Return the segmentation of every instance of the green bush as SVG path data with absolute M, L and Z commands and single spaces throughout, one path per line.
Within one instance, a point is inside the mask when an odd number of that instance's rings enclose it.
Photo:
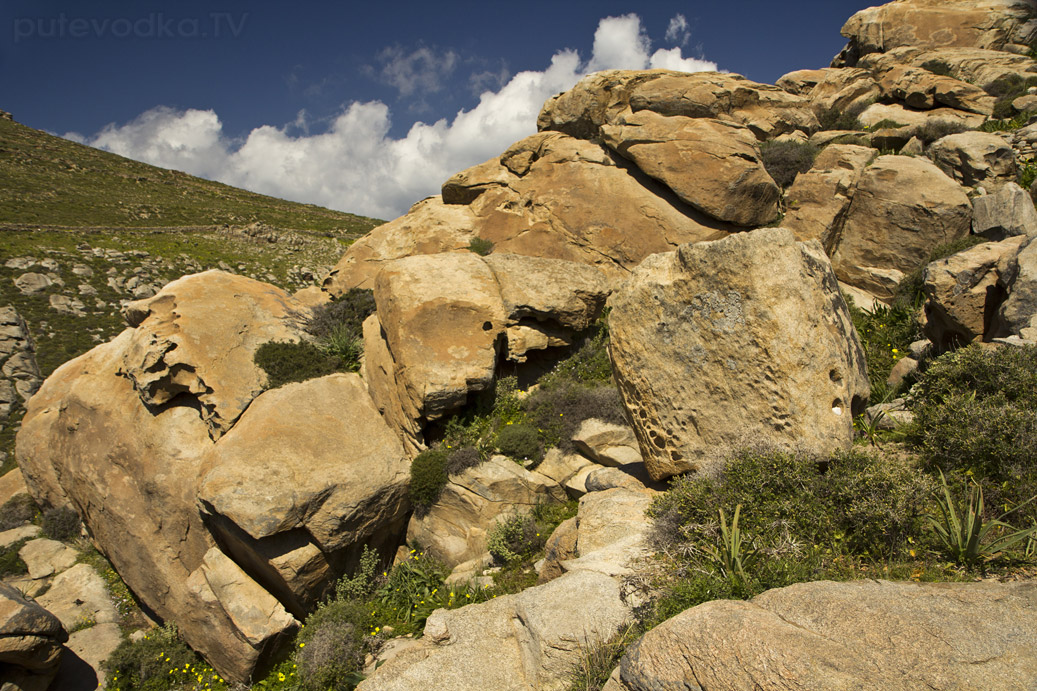
M 544 548 L 549 533 L 541 533 L 540 527 L 532 514 L 509 515 L 499 520 L 490 530 L 487 537 L 487 548 L 491 555 L 501 563 L 517 562 L 530 557 Z
M 1001 120 L 1012 118 L 1017 112 L 1012 105 L 1013 101 L 1019 97 L 1026 94 L 1029 87 L 1037 85 L 1037 77 L 1023 78 L 1017 74 L 1007 74 L 991 83 L 985 90 L 996 99 L 992 116 L 994 119 Z
M 33 499 L 26 493 L 21 493 L 8 500 L 0 509 L 0 531 L 8 530 L 20 526 L 25 523 L 33 521 L 40 511 Z
M 6 547 L 0 549 L 0 577 L 20 575 L 28 573 L 28 567 L 20 557 L 18 553 L 28 540 L 28 538 L 24 538 Z
M 471 241 L 468 247 L 469 250 L 481 256 L 487 256 L 493 251 L 494 245 L 492 241 L 479 237 L 474 237 Z
M 122 691 L 161 691 L 188 688 L 200 688 L 198 677 L 207 685 L 219 686 L 218 675 L 195 653 L 181 640 L 175 627 L 169 625 L 153 629 L 137 642 L 125 640 L 111 653 L 103 665 L 111 681 L 108 687 Z
M 410 474 L 410 495 L 412 502 L 419 510 L 431 507 L 439 497 L 448 479 L 446 468 L 447 456 L 444 450 L 430 449 L 420 453 L 411 463 Z
M 1030 189 L 1035 179 L 1037 179 L 1037 163 L 1032 159 L 1021 160 L 1020 163 L 1017 179 L 1019 185 L 1025 189 Z
M 935 247 L 930 253 L 924 263 L 903 278 L 898 285 L 894 297 L 894 304 L 903 307 L 913 309 L 920 309 L 926 298 L 923 289 L 923 277 L 925 268 L 932 262 L 948 257 L 988 241 L 981 236 L 969 234 L 957 240 Z
M 909 345 L 920 337 L 921 329 L 915 317 L 915 310 L 895 304 L 891 306 L 878 305 L 871 311 L 862 310 L 850 304 L 850 315 L 864 349 L 871 387 L 871 400 L 875 402 L 883 401 L 895 392 L 890 390 L 887 384 L 888 378 L 896 362 L 907 355 Z
M 470 446 L 451 451 L 447 457 L 445 469 L 448 476 L 458 475 L 466 470 L 477 466 L 483 462 L 483 456 L 477 448 Z
M 340 297 L 313 309 L 311 315 L 305 324 L 305 330 L 318 339 L 328 338 L 337 332 L 344 329 L 356 337 L 362 337 L 362 324 L 376 309 L 372 290 L 353 288 Z
M 608 384 L 612 382 L 612 370 L 611 361 L 608 354 L 609 330 L 606 313 L 593 325 L 584 339 L 572 355 L 557 364 L 551 371 L 539 379 L 541 387 L 549 387 L 564 382 L 572 382 L 589 385 Z
M 544 452 L 543 445 L 536 429 L 526 424 L 507 424 L 501 428 L 497 435 L 496 443 L 497 449 L 500 453 L 517 461 L 531 461 L 535 464 L 542 460 Z
M 878 122 L 866 128 L 866 131 L 873 132 L 885 129 L 897 129 L 905 126 L 904 124 L 891 119 L 883 119 Z
M 412 550 L 410 555 L 388 572 L 385 582 L 376 592 L 375 597 L 385 616 L 397 624 L 397 633 L 420 632 L 428 616 L 437 608 L 457 606 L 464 603 L 454 597 L 454 592 L 444 587 L 444 582 L 450 571 L 442 563 L 428 555 Z
M 819 121 L 822 130 L 827 131 L 837 130 L 838 131 L 861 131 L 864 129 L 858 118 L 859 116 L 867 106 L 844 110 L 835 108 L 819 115 Z
M 82 523 L 78 514 L 75 510 L 67 506 L 51 508 L 43 514 L 41 525 L 43 533 L 54 540 L 67 541 L 80 536 Z
M 973 478 L 982 485 L 992 512 L 1022 502 L 1037 494 L 1037 347 L 1003 347 L 991 350 L 970 346 L 936 359 L 922 376 L 916 389 L 914 410 L 919 444 L 926 462 L 963 482 L 966 477 Z M 1037 516 L 1031 505 L 1029 510 L 1013 516 L 1012 520 L 1026 520 L 1027 515 Z
M 762 161 L 767 172 L 776 183 L 783 189 L 788 188 L 794 181 L 797 175 L 810 169 L 818 152 L 817 147 L 809 142 L 785 141 L 771 141 L 762 143 L 760 148 Z
M 255 363 L 266 372 L 269 389 L 277 388 L 291 382 L 299 382 L 328 375 L 345 368 L 341 359 L 324 353 L 310 342 L 266 342 L 257 349 L 254 358 Z

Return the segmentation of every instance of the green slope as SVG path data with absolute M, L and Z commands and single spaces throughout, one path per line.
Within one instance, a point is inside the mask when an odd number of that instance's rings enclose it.
M 259 221 L 274 227 L 356 237 L 382 222 L 374 219 L 306 204 L 290 202 L 145 164 L 57 137 L 4 118 L 0 121 L 0 223 L 60 226 L 164 227 L 183 226 L 244 225 Z

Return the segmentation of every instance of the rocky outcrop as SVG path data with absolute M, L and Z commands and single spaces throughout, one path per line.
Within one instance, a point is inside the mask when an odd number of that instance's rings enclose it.
M 1014 335 L 1030 341 L 1037 341 L 1037 244 L 1031 239 L 1027 239 L 1026 243 L 1015 256 L 1004 262 L 999 268 L 1001 283 L 1008 294 L 998 313 L 998 336 Z
M 0 686 L 11 691 L 45 691 L 56 674 L 61 661 L 62 647 L 68 636 L 60 621 L 52 614 L 37 604 L 26 599 L 13 587 L 0 582 L 0 677 Z
M 850 42 L 832 66 L 855 65 L 861 56 L 871 53 L 882 53 L 903 47 L 925 50 L 951 47 L 1001 50 L 1010 44 L 1027 45 L 1037 30 L 1037 24 L 1032 19 L 1029 3 L 1013 0 L 903 0 L 861 10 L 854 15 L 842 26 L 841 33 Z
M 879 83 L 883 96 L 902 102 L 911 109 L 926 110 L 941 106 L 988 116 L 993 112 L 995 99 L 979 87 L 945 75 L 937 75 L 927 69 L 904 66 L 897 66 L 884 73 Z
M 645 261 L 627 284 L 610 298 L 610 349 L 616 378 L 639 441 L 647 469 L 655 480 L 690 470 L 709 472 L 722 462 L 724 454 L 750 439 L 800 445 L 823 454 L 852 443 L 852 417 L 869 392 L 863 354 L 827 257 L 818 243 L 797 243 L 787 229 L 763 229 L 713 242 L 682 246 L 677 252 L 657 255 Z
M 354 564 L 364 543 L 391 553 L 402 536 L 408 509 L 406 490 L 408 464 L 402 446 L 376 410 L 357 374 L 340 374 L 264 392 L 265 374 L 252 363 L 252 353 L 266 340 L 300 336 L 297 314 L 302 308 L 281 290 L 247 279 L 211 271 L 181 279 L 127 310 L 131 326 L 115 339 L 60 367 L 30 401 L 18 439 L 18 460 L 32 495 L 45 507 L 70 504 L 82 515 L 91 535 L 130 588 L 162 619 L 175 621 L 184 638 L 226 678 L 243 680 L 299 625 L 288 610 L 302 615 L 335 579 Z
M 644 691 L 675 688 L 743 689 L 814 689 L 881 688 L 893 691 L 923 688 L 1028 688 L 1037 674 L 1037 659 L 1031 641 L 1037 633 L 1037 585 L 1033 581 L 928 584 L 857 581 L 804 583 L 765 592 L 748 602 L 720 600 L 694 607 L 656 627 L 628 649 L 605 691 Z
M 995 243 L 986 243 L 929 264 L 923 273 L 923 286 L 927 299 L 925 307 L 925 336 L 941 350 L 963 345 L 995 335 L 997 311 L 1005 294 L 999 283 L 1000 277 L 999 267 L 1016 255 L 1026 238 L 1018 237 Z
M 872 53 L 861 58 L 858 66 L 881 75 L 900 65 L 922 68 L 947 74 L 960 81 L 985 89 L 1002 80 L 1016 78 L 1024 80 L 1037 72 L 1037 66 L 1032 59 L 1025 55 L 1019 55 L 1000 51 L 975 48 L 939 48 L 925 49 L 906 45 L 884 53 Z
M 557 483 L 539 473 L 527 470 L 508 458 L 494 455 L 488 460 L 449 479 L 436 503 L 425 513 L 411 518 L 407 534 L 408 540 L 417 542 L 426 548 L 430 554 L 451 568 L 482 555 L 487 551 L 487 534 L 502 517 L 528 512 L 539 503 L 558 503 L 566 501 L 565 494 Z

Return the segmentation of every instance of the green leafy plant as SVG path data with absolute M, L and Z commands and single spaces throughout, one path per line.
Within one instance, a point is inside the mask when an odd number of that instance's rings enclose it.
M 919 338 L 921 330 L 915 318 L 915 311 L 901 305 L 895 304 L 891 306 L 877 305 L 870 311 L 860 309 L 850 303 L 850 313 L 852 321 L 864 348 L 871 388 L 871 401 L 883 401 L 894 393 L 887 384 L 889 375 L 897 361 L 905 357 L 910 344 Z
M 161 691 L 195 687 L 200 688 L 203 684 L 217 688 L 226 688 L 222 678 L 181 640 L 175 626 L 169 624 L 151 630 L 135 643 L 125 639 L 109 656 L 103 664 L 110 680 L 108 688 L 114 691 Z
M 358 600 L 372 594 L 377 584 L 379 561 L 378 553 L 365 544 L 356 568 L 351 576 L 344 576 L 337 582 L 335 591 L 337 599 L 352 600 Z
M 707 545 L 702 548 L 705 553 L 724 577 L 744 583 L 749 580 L 744 568 L 752 565 L 758 554 L 758 550 L 754 549 L 744 552 L 745 542 L 739 526 L 739 518 L 742 505 L 737 504 L 729 526 L 723 508 L 719 509 L 720 540 L 715 545 Z
M 299 382 L 331 374 L 344 368 L 344 364 L 339 357 L 327 355 L 310 342 L 268 342 L 259 346 L 254 356 L 255 363 L 267 373 L 268 388 L 276 388 L 292 382 Z
M 429 615 L 437 608 L 447 606 L 451 599 L 450 590 L 444 587 L 444 582 L 450 571 L 443 564 L 429 555 L 412 550 L 408 557 L 396 565 L 388 574 L 385 582 L 376 593 L 377 600 L 391 612 L 391 616 L 398 622 L 411 625 L 411 630 L 420 631 Z
M 491 241 L 481 237 L 475 236 L 470 242 L 468 248 L 471 251 L 481 256 L 487 256 L 494 250 L 494 243 Z
M 487 549 L 500 563 L 516 562 L 528 557 L 542 549 L 546 541 L 547 535 L 541 533 L 536 521 L 531 514 L 520 514 L 502 517 L 490 530 L 487 537 Z
M 296 670 L 295 688 L 299 691 L 324 691 L 328 689 L 353 689 L 364 678 L 360 673 L 366 655 L 376 643 L 368 634 L 373 624 L 368 603 L 344 598 L 337 598 L 321 605 L 308 618 L 298 637 L 294 655 Z
M 29 539 L 25 538 L 5 547 L 0 549 L 0 577 L 4 577 L 24 574 L 28 573 L 28 568 L 24 561 L 20 558 L 19 553 L 20 550 Z
M 897 129 L 905 126 L 904 124 L 891 119 L 882 119 L 874 124 L 865 128 L 865 131 L 874 132 L 885 129 Z
M 526 424 L 513 424 L 507 423 L 498 432 L 496 442 L 497 449 L 500 453 L 517 461 L 531 461 L 535 464 L 542 460 L 544 453 L 544 448 L 536 429 Z
M 1037 531 L 1037 527 L 1017 530 L 1001 520 L 1009 514 L 1026 504 L 1021 504 L 992 520 L 984 520 L 984 499 L 982 487 L 977 483 L 972 483 L 967 501 L 960 504 L 954 500 L 945 478 L 941 470 L 940 474 L 942 494 L 933 494 L 940 514 L 937 518 L 930 517 L 930 521 L 942 545 L 944 555 L 953 561 L 967 565 L 975 565 L 981 561 L 995 558 L 1002 552 L 1032 537 Z M 991 539 L 987 539 L 994 530 L 1008 530 L 1007 534 Z M 1036 496 L 1026 502 L 1032 502 Z
M 1037 179 L 1037 162 L 1032 159 L 1023 159 L 1020 163 L 1017 179 L 1020 186 L 1025 189 L 1030 189 L 1035 179 Z

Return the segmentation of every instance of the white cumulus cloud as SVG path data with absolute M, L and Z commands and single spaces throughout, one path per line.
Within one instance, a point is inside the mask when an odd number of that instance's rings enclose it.
M 420 198 L 437 193 L 443 181 L 454 173 L 498 154 L 513 142 L 535 132 L 537 115 L 545 99 L 572 87 L 584 74 L 602 69 L 662 67 L 686 71 L 716 70 L 715 63 L 682 56 L 680 48 L 650 52 L 651 44 L 635 14 L 602 19 L 595 34 L 592 55 L 586 63 L 572 50 L 557 51 L 546 70 L 518 72 L 496 91 L 485 90 L 474 107 L 433 123 L 415 122 L 403 137 L 391 137 L 392 113 L 387 105 L 378 101 L 350 103 L 323 131 L 314 134 L 303 111 L 294 122 L 281 126 L 266 125 L 253 130 L 241 141 L 227 137 L 217 114 L 210 110 L 155 108 L 122 125 L 110 124 L 92 137 L 66 136 L 128 157 L 169 168 L 173 168 L 265 194 L 383 218 L 394 218 Z M 429 89 L 421 76 L 426 60 L 420 56 L 394 72 L 393 83 L 400 91 Z
M 679 13 L 670 20 L 665 36 L 665 39 L 670 42 L 682 46 L 686 45 L 690 36 L 690 30 L 688 22 L 684 15 Z

